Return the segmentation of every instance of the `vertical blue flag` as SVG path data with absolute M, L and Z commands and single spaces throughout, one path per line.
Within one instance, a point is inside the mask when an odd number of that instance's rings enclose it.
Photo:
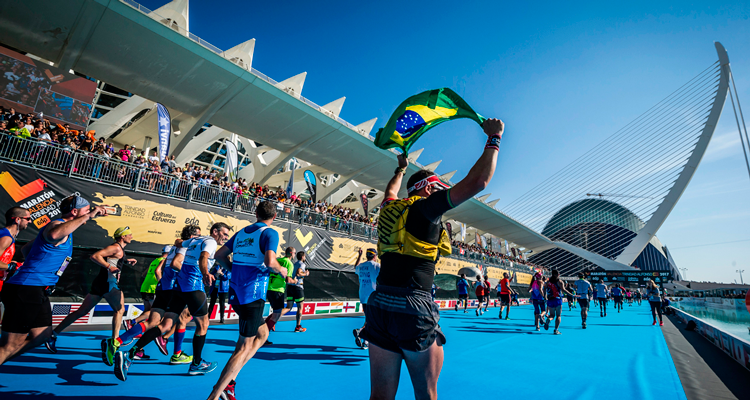
M 160 160 L 161 161 L 168 157 L 171 139 L 171 117 L 166 107 L 159 103 L 157 103 L 158 125 L 158 132 L 159 136 L 158 149 Z

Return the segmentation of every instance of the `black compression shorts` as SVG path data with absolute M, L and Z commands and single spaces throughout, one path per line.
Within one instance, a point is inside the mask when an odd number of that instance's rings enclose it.
M 286 296 L 284 292 L 272 291 L 268 291 L 267 294 L 268 302 L 270 303 L 271 309 L 275 312 L 281 312 L 285 305 Z
M 201 317 L 208 314 L 208 307 L 206 294 L 202 291 L 197 291 L 183 292 L 175 290 L 166 311 L 174 313 L 179 315 L 183 311 L 186 306 L 193 317 Z
M 253 337 L 257 335 L 258 329 L 264 323 L 263 316 L 265 301 L 260 299 L 253 302 L 246 304 L 232 306 L 234 311 L 238 314 L 239 320 L 239 332 L 242 337 Z
M 157 289 L 155 292 L 155 299 L 152 305 L 152 309 L 166 310 L 172 297 L 173 290 L 161 290 Z
M 298 303 L 304 301 L 304 291 L 302 287 L 294 285 L 287 285 L 287 301 L 293 301 Z

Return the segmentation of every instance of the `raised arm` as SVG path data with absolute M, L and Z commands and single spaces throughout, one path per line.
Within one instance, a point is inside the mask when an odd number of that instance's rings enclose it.
M 98 215 L 106 215 L 106 210 L 102 205 L 97 207 L 93 207 L 88 213 L 80 215 L 67 222 L 50 222 L 50 228 L 44 230 L 44 237 L 48 242 L 56 244 L 64 240 L 67 236 L 86 223 L 90 218 L 94 218 Z
M 455 206 L 459 205 L 485 189 L 489 183 L 494 173 L 497 161 L 498 147 L 504 131 L 504 125 L 502 121 L 498 119 L 487 119 L 482 125 L 484 132 L 488 137 L 488 141 L 482 154 L 479 159 L 471 169 L 466 177 L 450 189 L 450 201 Z
M 386 188 L 385 195 L 385 199 L 398 199 L 398 192 L 401 186 L 403 177 L 405 173 L 409 163 L 407 159 L 402 154 L 397 156 L 398 163 L 398 167 L 394 176 L 389 182 Z

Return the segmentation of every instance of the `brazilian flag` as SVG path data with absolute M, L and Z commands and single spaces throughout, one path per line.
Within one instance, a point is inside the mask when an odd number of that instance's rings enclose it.
M 486 119 L 477 113 L 457 94 L 449 88 L 441 88 L 428 91 L 412 96 L 402 102 L 390 118 L 385 126 L 377 132 L 374 143 L 378 147 L 382 149 L 401 148 L 405 155 L 422 134 L 441 123 L 451 120 L 462 118 L 469 118 L 481 125 Z

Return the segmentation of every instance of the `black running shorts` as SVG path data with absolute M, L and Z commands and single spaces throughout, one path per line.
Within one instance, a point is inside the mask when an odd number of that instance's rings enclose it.
M 180 315 L 186 306 L 193 317 L 201 317 L 208 314 L 208 306 L 206 294 L 202 291 L 198 291 L 182 292 L 178 290 L 174 290 L 172 296 L 172 297 L 166 311 Z
M 155 293 L 141 292 L 140 292 L 142 300 L 145 302 L 148 301 L 153 301 L 155 298 Z
M 268 291 L 267 294 L 268 302 L 270 303 L 271 309 L 275 312 L 281 312 L 284 307 L 286 303 L 286 296 L 284 292 L 272 291 Z
M 458 300 L 468 300 L 468 293 L 464 294 L 459 294 L 458 298 L 460 299 Z
M 379 285 L 376 290 L 370 295 L 365 312 L 366 320 L 365 326 L 360 332 L 360 337 L 379 347 L 392 352 L 403 354 L 404 350 L 416 352 L 426 351 L 436 341 L 441 346 L 445 343 L 446 339 L 438 324 L 440 318 L 438 306 L 432 301 L 430 292 L 425 291 Z
M 509 305 L 510 303 L 510 294 L 508 293 L 502 293 L 498 295 L 498 296 L 501 301 L 501 305 Z
M 578 298 L 578 304 L 580 305 L 581 309 L 587 309 L 589 306 L 589 300 L 587 299 Z
M 2 301 L 5 306 L 5 311 L 2 322 L 2 331 L 10 333 L 27 334 L 34 328 L 52 326 L 52 315 L 50 302 L 45 290 L 46 286 L 29 286 L 4 283 L 2 293 L 1 291 Z
M 302 287 L 294 285 L 287 285 L 287 301 L 293 301 L 297 303 L 304 301 L 304 291 Z
M 238 314 L 239 322 L 239 332 L 242 337 L 253 337 L 257 335 L 258 329 L 264 323 L 263 316 L 265 301 L 260 299 L 253 302 L 246 304 L 232 306 L 234 311 Z
M 156 309 L 165 310 L 167 309 L 169 304 L 172 297 L 173 290 L 161 290 L 157 289 L 155 292 L 155 299 L 152 305 L 152 309 Z

